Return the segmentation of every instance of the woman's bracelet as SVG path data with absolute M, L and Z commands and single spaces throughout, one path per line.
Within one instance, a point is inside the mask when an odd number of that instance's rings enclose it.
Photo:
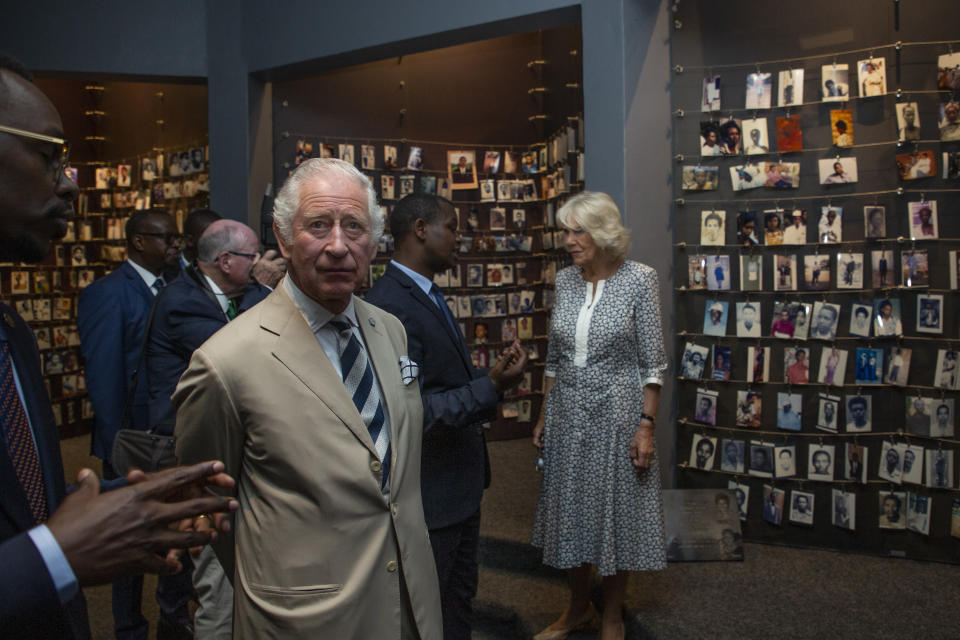
M 650 415 L 643 412 L 641 412 L 640 415 L 640 419 L 643 420 L 647 420 L 653 424 L 655 424 L 656 417 Z

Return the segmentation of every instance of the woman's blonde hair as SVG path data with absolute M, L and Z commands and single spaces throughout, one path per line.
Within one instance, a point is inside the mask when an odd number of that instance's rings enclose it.
M 622 225 L 620 212 L 616 204 L 610 196 L 601 192 L 584 191 L 569 199 L 560 209 L 557 214 L 557 222 L 567 228 L 580 227 L 586 231 L 601 250 L 609 252 L 618 258 L 625 258 L 630 244 L 630 231 Z

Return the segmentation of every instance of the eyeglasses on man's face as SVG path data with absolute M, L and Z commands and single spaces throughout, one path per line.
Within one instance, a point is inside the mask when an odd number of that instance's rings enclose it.
M 259 260 L 261 253 L 247 253 L 230 250 L 224 252 L 226 253 L 242 257 L 244 257 L 250 260 L 255 263 Z
M 41 154 L 46 158 L 49 174 L 54 183 L 58 183 L 63 175 L 69 159 L 70 147 L 68 142 L 61 138 L 45 135 L 2 125 L 0 125 L 0 132 L 6 133 L 28 139 L 51 144 L 52 148 L 49 158 L 45 154 Z

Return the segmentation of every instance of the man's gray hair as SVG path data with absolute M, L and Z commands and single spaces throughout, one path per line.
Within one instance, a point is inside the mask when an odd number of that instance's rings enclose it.
M 209 263 L 213 262 L 224 252 L 241 250 L 251 235 L 255 237 L 255 232 L 246 225 L 237 221 L 221 219 L 210 224 L 200 237 L 197 244 L 198 256 L 198 261 Z
M 355 180 L 366 190 L 368 198 L 368 213 L 371 224 L 371 245 L 377 245 L 384 230 L 384 219 L 380 212 L 376 192 L 369 178 L 358 170 L 353 164 L 338 159 L 328 158 L 312 158 L 299 165 L 287 179 L 275 198 L 273 216 L 281 240 L 286 244 L 292 243 L 292 222 L 299 206 L 301 188 L 303 184 L 314 179 L 333 174 L 337 174 Z

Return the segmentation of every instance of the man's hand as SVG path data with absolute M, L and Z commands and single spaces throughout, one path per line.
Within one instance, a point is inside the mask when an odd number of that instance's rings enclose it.
M 286 260 L 275 250 L 272 249 L 265 252 L 253 267 L 252 273 L 254 277 L 258 282 L 271 288 L 274 289 L 283 277 L 286 271 Z
M 234 486 L 234 480 L 223 472 L 225 466 L 217 460 L 184 467 L 177 467 L 150 474 L 135 469 L 127 475 L 129 486 L 100 494 L 98 477 L 89 469 L 82 469 L 78 475 L 78 488 L 66 498 L 47 523 L 82 587 L 112 582 L 119 578 L 147 573 L 175 574 L 181 567 L 174 550 L 206 544 L 216 538 L 216 531 L 179 531 L 178 526 L 184 519 L 203 514 L 217 514 L 221 519 L 224 513 L 238 509 L 238 502 L 232 498 L 217 496 L 204 492 L 207 486 L 230 488 Z
M 517 385 L 522 379 L 528 356 L 526 349 L 522 346 L 519 340 L 515 340 L 502 354 L 500 358 L 490 370 L 488 374 L 497 393 L 501 394 L 505 391 Z

